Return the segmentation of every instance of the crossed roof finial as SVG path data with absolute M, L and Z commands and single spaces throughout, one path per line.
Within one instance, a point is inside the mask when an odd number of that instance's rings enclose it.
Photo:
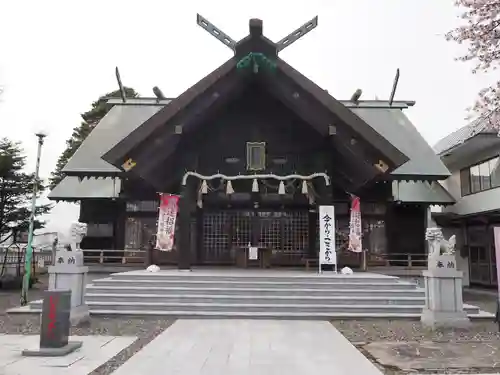
M 318 16 L 316 16 L 298 28 L 276 43 L 274 43 L 278 52 L 281 51 L 317 27 L 318 23 Z M 234 51 L 237 43 L 234 39 L 215 26 L 205 18 L 199 14 L 197 14 L 197 24 L 200 26 L 225 45 Z M 251 35 L 257 34 L 262 35 L 262 21 L 258 19 L 251 19 L 249 24 L 250 26 L 250 31 Z

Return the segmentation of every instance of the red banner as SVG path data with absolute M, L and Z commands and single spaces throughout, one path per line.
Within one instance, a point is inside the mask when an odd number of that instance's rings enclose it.
M 362 252 L 362 227 L 361 220 L 360 199 L 359 197 L 353 196 L 352 198 L 350 216 L 350 225 L 349 241 L 348 250 L 358 253 Z
M 175 226 L 178 209 L 178 204 L 179 196 L 168 194 L 160 194 L 160 202 L 158 223 L 157 227 L 156 248 L 163 251 L 170 251 L 173 249 L 175 232 Z

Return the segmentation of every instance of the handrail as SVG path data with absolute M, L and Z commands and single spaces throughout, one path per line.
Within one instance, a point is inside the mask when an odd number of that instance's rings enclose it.
M 372 266 L 376 265 L 400 267 L 411 268 L 423 268 L 427 267 L 428 259 L 427 254 L 400 253 L 391 253 L 387 254 L 368 254 L 368 266 Z
M 82 249 L 84 256 L 84 264 L 93 264 L 97 263 L 102 264 L 108 263 L 113 264 L 122 263 L 120 264 L 135 263 L 133 264 L 142 263 L 145 261 L 146 254 L 146 250 L 142 249 Z

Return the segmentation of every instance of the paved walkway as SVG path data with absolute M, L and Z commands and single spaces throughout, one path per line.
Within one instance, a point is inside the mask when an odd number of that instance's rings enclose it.
M 85 336 L 71 337 L 70 340 L 83 341 L 82 348 L 64 357 L 22 357 L 21 352 L 25 349 L 36 349 L 39 345 L 39 335 L 0 335 L 0 375 L 24 375 L 28 374 L 41 375 L 86 375 L 110 359 L 135 341 L 136 337 L 92 336 Z
M 114 372 L 114 375 L 158 374 L 181 375 L 218 375 L 223 374 L 248 375 L 252 374 L 267 375 L 285 374 L 290 375 L 321 375 L 325 374 L 346 375 L 350 374 L 381 375 L 379 370 L 340 334 L 330 323 L 322 321 L 250 320 L 196 320 L 179 320 Z

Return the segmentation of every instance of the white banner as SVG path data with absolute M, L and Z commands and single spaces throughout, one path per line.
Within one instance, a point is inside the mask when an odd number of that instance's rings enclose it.
M 157 229 L 156 244 L 155 248 L 164 251 L 170 251 L 173 249 L 175 232 L 175 226 L 178 209 L 178 203 L 179 197 L 174 195 L 166 194 L 160 194 L 160 202 L 158 224 Z
M 335 243 L 335 221 L 334 206 L 319 206 L 319 238 L 320 242 L 319 261 L 320 265 L 325 264 L 332 265 L 336 265 L 337 260 L 336 256 Z

